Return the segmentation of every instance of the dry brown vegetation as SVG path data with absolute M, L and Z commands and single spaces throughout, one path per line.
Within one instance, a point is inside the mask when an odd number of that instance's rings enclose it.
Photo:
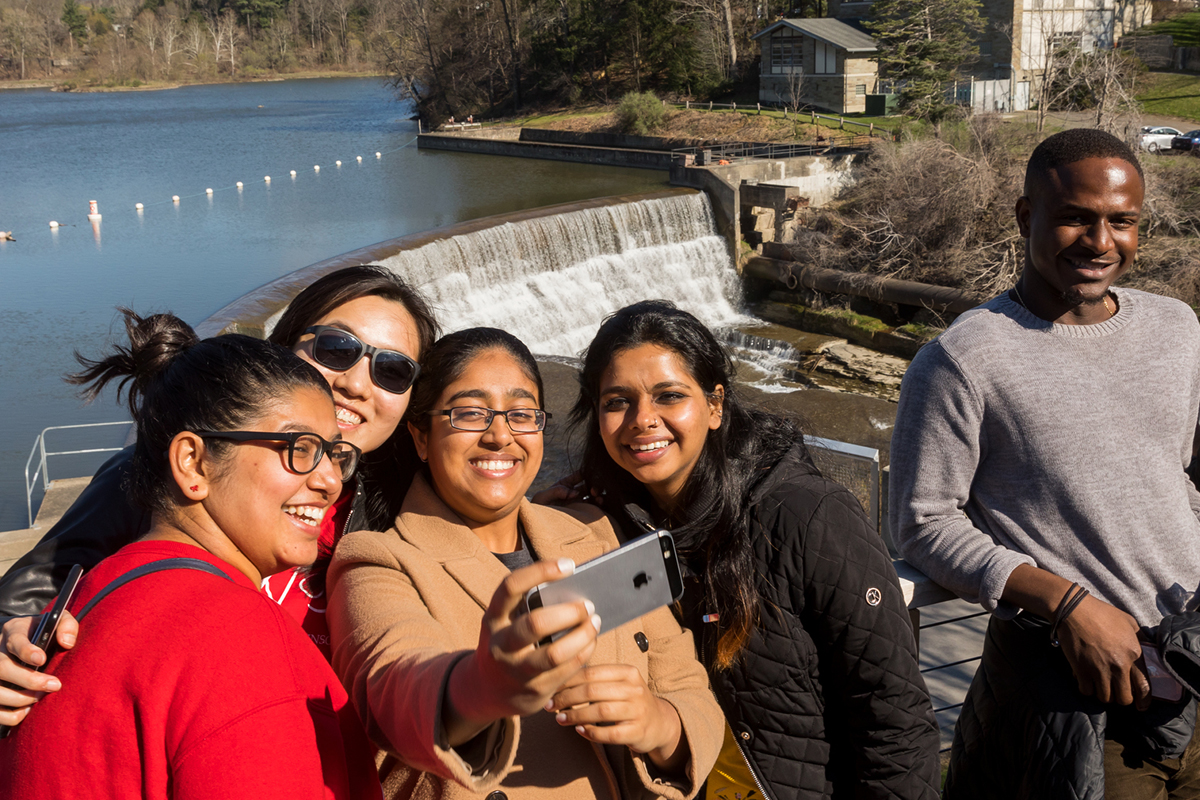
M 1023 244 L 1012 213 L 1021 189 L 1026 159 L 1037 139 L 1028 127 L 1002 124 L 994 117 L 975 116 L 942 138 L 877 143 L 862 166 L 859 183 L 834 205 L 815 213 L 805 228 L 798 229 L 792 249 L 798 259 L 833 268 L 956 287 L 986 299 L 1013 285 L 1023 265 Z M 1146 157 L 1143 161 L 1147 182 L 1142 244 L 1137 265 L 1121 283 L 1175 297 L 1200 307 L 1200 158 Z

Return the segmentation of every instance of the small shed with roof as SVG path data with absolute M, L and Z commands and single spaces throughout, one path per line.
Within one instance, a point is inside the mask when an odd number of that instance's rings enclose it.
M 866 107 L 866 95 L 875 91 L 877 64 L 872 58 L 878 50 L 872 36 L 845 22 L 831 18 L 805 19 L 781 19 L 753 37 L 760 43 L 761 57 L 759 100 L 763 103 L 813 106 L 837 113 L 864 112 Z

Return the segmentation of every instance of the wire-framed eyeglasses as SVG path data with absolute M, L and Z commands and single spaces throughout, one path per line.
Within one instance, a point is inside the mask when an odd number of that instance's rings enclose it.
M 292 472 L 303 475 L 315 470 L 325 455 L 329 454 L 331 460 L 339 469 L 342 482 L 346 482 L 353 476 L 361 455 L 361 450 L 349 441 L 339 440 L 330 442 L 317 434 L 309 432 L 212 431 L 201 430 L 193 432 L 204 438 L 221 439 L 239 442 L 256 441 L 278 441 L 288 443 L 288 467 Z
M 551 417 L 550 413 L 540 409 L 528 408 L 517 408 L 504 411 L 481 407 L 464 406 L 428 412 L 429 416 L 447 416 L 452 427 L 458 430 L 480 432 L 488 430 L 496 416 L 504 417 L 511 431 L 515 433 L 532 433 L 544 430 L 547 420 Z

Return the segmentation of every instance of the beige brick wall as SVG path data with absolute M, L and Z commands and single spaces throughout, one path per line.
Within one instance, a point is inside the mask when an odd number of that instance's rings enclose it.
M 802 102 L 836 113 L 853 113 L 865 111 L 865 95 L 858 95 L 855 88 L 860 84 L 864 85 L 866 94 L 874 91 L 877 75 L 877 64 L 868 58 L 850 56 L 844 51 L 837 51 L 837 72 L 833 74 L 815 74 L 813 70 L 815 63 L 815 41 L 810 37 L 803 37 L 803 59 L 806 72 L 802 89 Z M 789 76 L 770 74 L 769 51 L 770 43 L 765 39 L 760 39 L 761 70 L 760 74 L 759 101 L 766 103 L 787 102 L 790 96 Z

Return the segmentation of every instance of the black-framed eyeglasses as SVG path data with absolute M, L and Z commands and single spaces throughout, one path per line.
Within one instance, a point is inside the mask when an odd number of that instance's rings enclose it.
M 540 409 L 528 408 L 517 408 L 504 411 L 482 407 L 465 406 L 428 412 L 429 416 L 447 416 L 452 427 L 458 430 L 480 432 L 488 430 L 496 416 L 504 417 L 511 431 L 515 433 L 532 433 L 544 430 L 547 420 L 551 417 L 550 413 Z
M 288 469 L 298 474 L 308 474 L 315 470 L 327 452 L 332 462 L 339 468 L 342 482 L 346 482 L 353 476 L 361 455 L 361 450 L 349 441 L 341 440 L 330 442 L 317 434 L 309 432 L 210 431 L 201 430 L 193 432 L 204 438 L 222 439 L 239 442 L 256 441 L 279 441 L 288 443 Z
M 332 370 L 342 372 L 350 369 L 365 356 L 369 357 L 371 379 L 377 386 L 391 393 L 402 394 L 410 389 L 420 373 L 420 367 L 411 357 L 397 351 L 378 348 L 363 342 L 351 333 L 336 327 L 315 325 L 304 329 L 304 334 L 315 334 L 312 346 L 312 357 L 318 364 Z

